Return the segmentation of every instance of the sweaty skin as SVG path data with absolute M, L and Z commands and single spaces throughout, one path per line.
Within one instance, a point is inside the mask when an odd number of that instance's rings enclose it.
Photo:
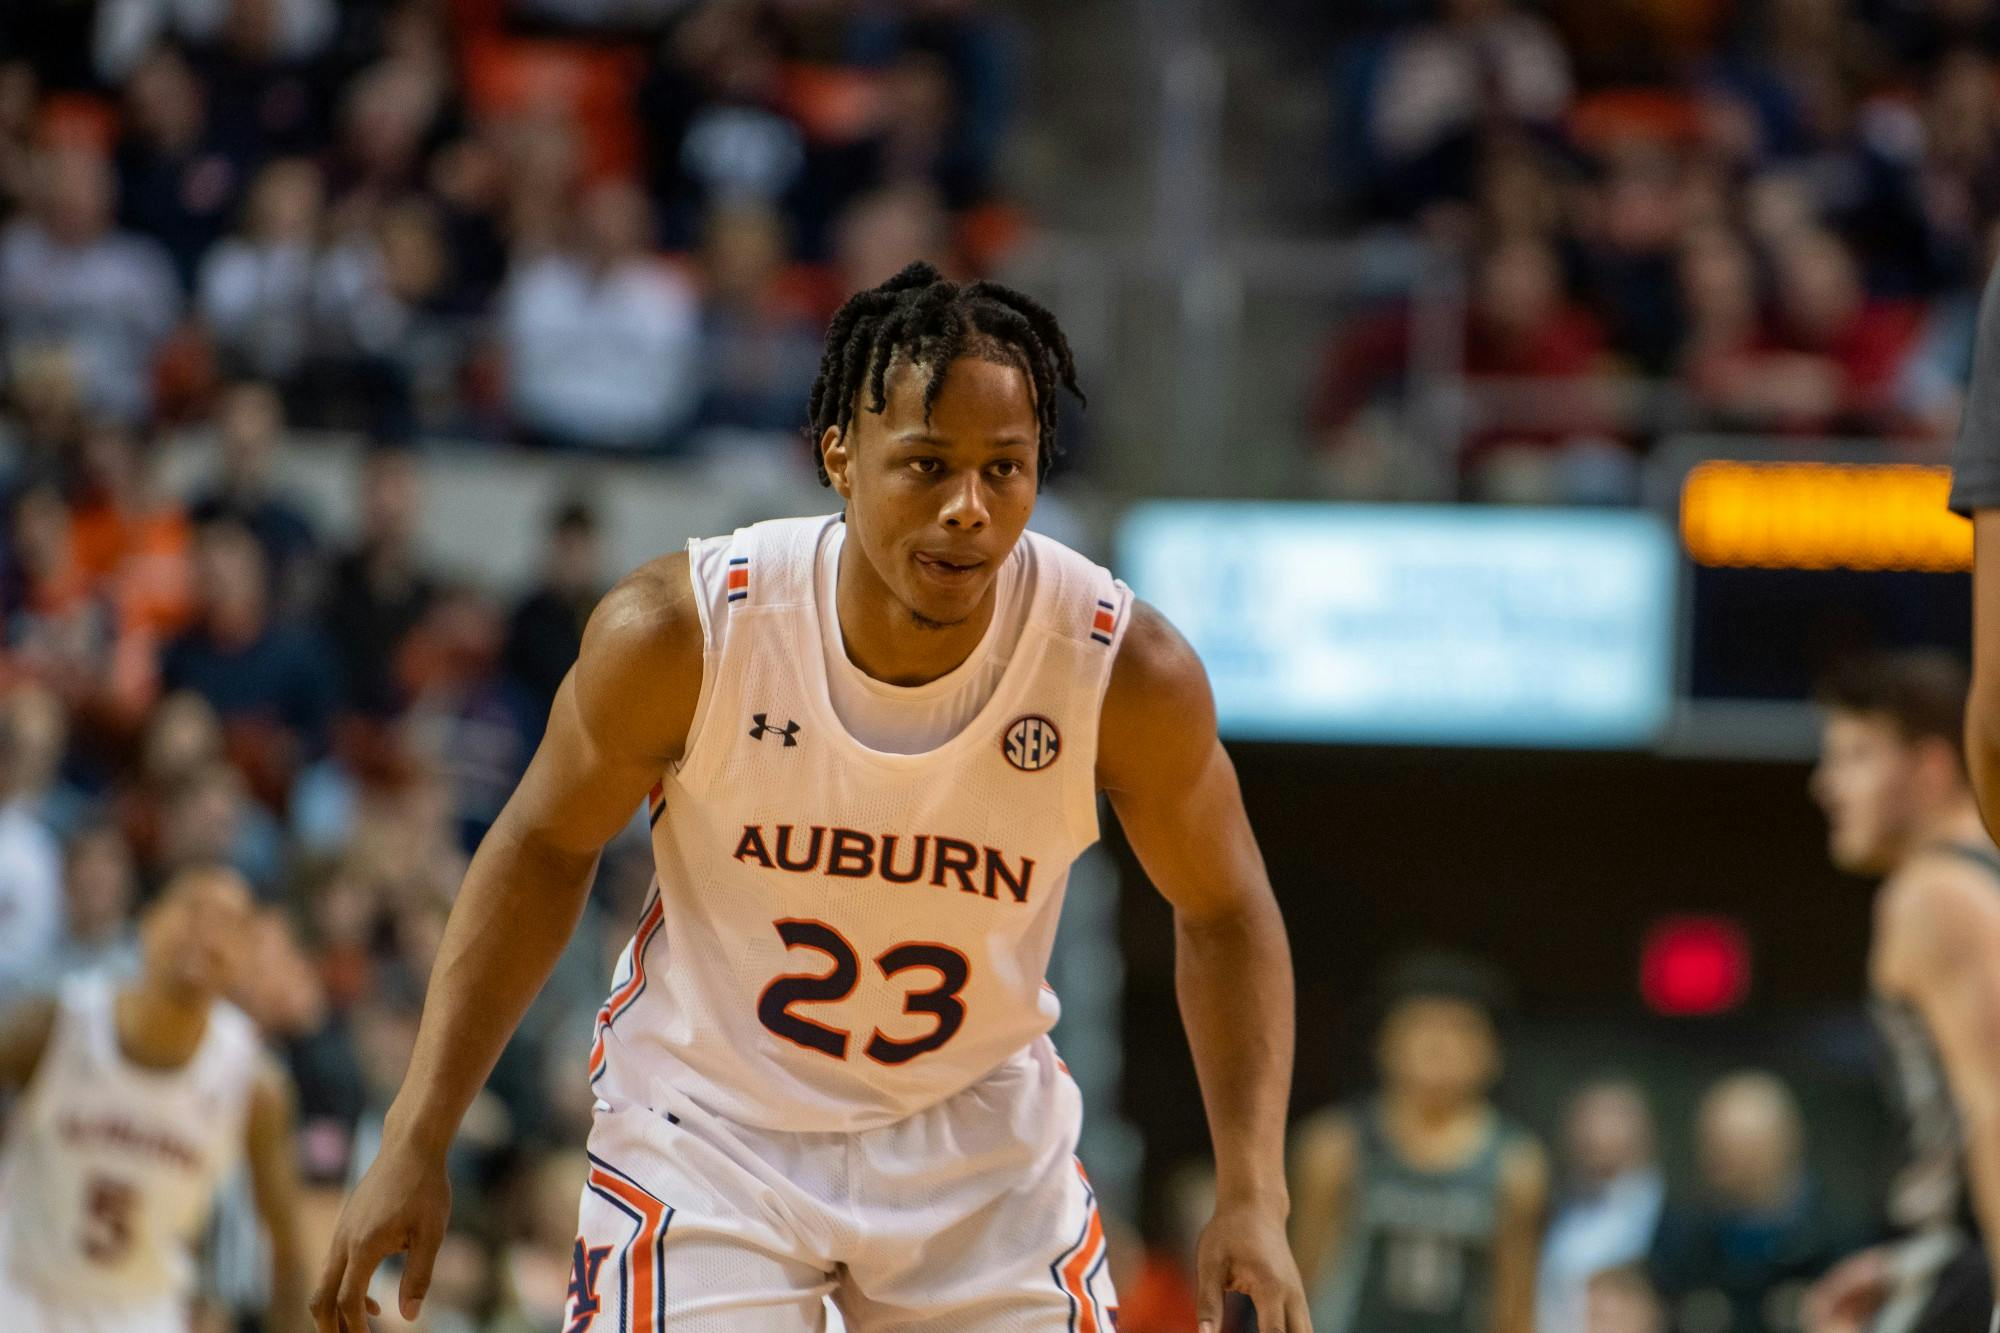
M 702 681 L 702 632 L 684 553 L 655 560 L 621 581 L 590 618 L 577 664 L 559 690 L 544 738 L 519 786 L 475 855 L 445 930 L 408 1075 L 387 1116 L 381 1152 L 344 1209 L 311 1305 L 320 1333 L 364 1333 L 367 1281 L 387 1254 L 408 1251 L 399 1301 L 410 1318 L 427 1288 L 449 1210 L 444 1148 L 579 919 L 600 849 L 627 821 L 661 773 L 682 755 Z M 1218 740 L 1207 678 L 1191 650 L 1154 610 L 1136 605 L 1102 707 L 1098 775 L 1142 864 L 1176 913 L 1178 989 L 1206 1103 L 1218 1165 L 1218 1205 L 1200 1245 L 1200 1321 L 1214 1333 L 1225 1286 L 1251 1295 L 1266 1333 L 1301 1333 L 1309 1328 L 1302 1290 L 1286 1244 L 1282 1143 L 1294 1031 L 1289 946 L 1229 761 Z M 842 561 L 836 602 L 850 658 L 875 677 L 902 685 L 934 680 L 964 661 L 994 613 L 994 578 L 1032 513 L 1037 486 L 1037 424 L 1027 377 L 1015 366 L 962 357 L 925 419 L 921 368 L 892 368 L 884 412 L 858 411 L 846 435 L 829 429 L 821 450 L 833 486 L 847 504 L 849 547 L 864 558 Z

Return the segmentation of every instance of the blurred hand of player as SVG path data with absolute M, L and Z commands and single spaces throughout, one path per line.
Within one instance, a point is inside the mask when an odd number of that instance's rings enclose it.
M 413 1321 L 430 1282 L 433 1266 L 450 1214 L 451 1194 L 443 1154 L 386 1143 L 341 1211 L 323 1271 L 310 1303 L 317 1333 L 368 1333 L 367 1316 L 381 1312 L 367 1291 L 377 1265 L 392 1253 L 408 1252 L 398 1294 L 402 1318 Z
M 1808 1333 L 1858 1333 L 1866 1327 L 1886 1297 L 1891 1279 L 1887 1250 L 1881 1246 L 1857 1252 L 1838 1265 L 1810 1289 L 1801 1310 L 1802 1322 Z
M 1224 1294 L 1230 1290 L 1248 1295 L 1256 1311 L 1258 1333 L 1311 1333 L 1302 1281 L 1291 1253 L 1281 1214 L 1266 1206 L 1222 1203 L 1201 1236 L 1197 1253 L 1197 1316 L 1199 1333 L 1223 1333 Z

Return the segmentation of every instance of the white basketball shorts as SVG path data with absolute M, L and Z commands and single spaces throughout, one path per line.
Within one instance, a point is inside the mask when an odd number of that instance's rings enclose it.
M 1042 1038 L 975 1085 L 941 1103 L 888 1126 L 855 1133 L 786 1133 L 746 1128 L 713 1115 L 664 1088 L 641 1094 L 650 1105 L 599 1100 L 563 1328 L 568 1333 L 815 1333 L 828 1327 L 828 1298 L 854 1333 L 1104 1333 L 1115 1328 L 1115 1297 L 1105 1263 L 1105 1238 L 1092 1190 L 1074 1153 L 1081 1122 L 1081 1096 L 1048 1040 Z

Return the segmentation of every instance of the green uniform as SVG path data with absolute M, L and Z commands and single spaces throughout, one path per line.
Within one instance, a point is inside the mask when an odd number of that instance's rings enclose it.
M 1379 1106 L 1372 1100 L 1357 1112 L 1358 1168 L 1345 1234 L 1339 1239 L 1339 1262 L 1311 1295 L 1313 1327 L 1321 1333 L 1487 1333 L 1491 1323 L 1492 1249 L 1500 1211 L 1502 1162 L 1527 1136 L 1496 1114 L 1483 1142 L 1457 1167 L 1436 1171 L 1417 1168 L 1403 1160 L 1383 1129 Z

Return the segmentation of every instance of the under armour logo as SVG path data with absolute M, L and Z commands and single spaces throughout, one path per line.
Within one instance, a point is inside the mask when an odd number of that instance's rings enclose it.
M 768 725 L 766 712 L 753 715 L 754 725 L 747 734 L 753 739 L 762 740 L 767 733 L 780 734 L 784 747 L 794 747 L 798 744 L 796 737 L 802 727 L 795 721 L 788 720 L 782 727 Z

